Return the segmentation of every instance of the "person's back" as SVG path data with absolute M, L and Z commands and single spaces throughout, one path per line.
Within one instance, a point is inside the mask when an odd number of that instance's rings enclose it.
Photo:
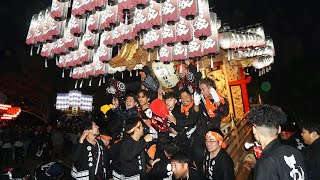
M 305 179 L 306 173 L 304 170 L 305 168 L 303 157 L 300 151 L 292 146 L 286 145 L 282 145 L 279 140 L 276 139 L 266 146 L 266 147 L 262 152 L 262 154 L 256 165 L 254 169 L 254 179 L 258 180 L 271 179 L 287 180 L 296 179 Z

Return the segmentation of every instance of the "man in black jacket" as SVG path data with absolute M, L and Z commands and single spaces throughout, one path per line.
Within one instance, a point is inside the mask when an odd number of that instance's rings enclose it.
M 78 179 L 89 180 L 99 180 L 106 179 L 107 175 L 106 168 L 106 161 L 107 163 L 106 154 L 106 148 L 101 140 L 96 138 L 99 134 L 99 127 L 91 120 L 86 120 L 81 123 L 82 134 L 78 142 L 75 146 L 73 151 L 72 156 L 73 165 L 71 173 L 72 177 Z
M 305 143 L 309 145 L 306 149 L 304 158 L 305 156 L 306 168 L 307 166 L 309 180 L 316 180 L 320 179 L 320 123 L 318 122 L 314 122 L 310 121 L 310 122 L 305 121 L 307 122 L 303 122 L 302 128 L 303 127 L 301 135 L 302 136 Z
M 303 156 L 299 150 L 291 146 L 286 145 L 282 145 L 278 139 L 278 135 L 281 131 L 280 125 L 286 123 L 287 119 L 286 115 L 279 107 L 270 105 L 262 105 L 251 109 L 248 115 L 249 120 L 253 123 L 253 133 L 256 140 L 261 145 L 262 149 L 262 153 L 256 164 L 254 168 L 254 180 L 303 180 L 307 179 L 307 176 L 304 164 Z

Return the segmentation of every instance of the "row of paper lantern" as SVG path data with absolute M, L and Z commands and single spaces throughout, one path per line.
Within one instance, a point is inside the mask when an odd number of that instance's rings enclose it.
M 104 75 L 117 68 L 111 68 L 104 63 L 108 62 L 112 57 L 112 47 L 131 41 L 138 37 L 143 48 L 149 51 L 157 50 L 157 60 L 164 62 L 175 60 L 183 60 L 191 58 L 198 59 L 206 55 L 213 55 L 219 53 L 219 47 L 226 49 L 233 49 L 257 47 L 261 48 L 265 47 L 264 52 L 248 49 L 241 54 L 240 58 L 244 58 L 252 56 L 263 56 L 270 48 L 266 46 L 265 35 L 262 27 L 252 28 L 246 30 L 240 33 L 230 32 L 217 33 L 222 23 L 217 20 L 217 15 L 209 10 L 208 1 L 204 0 L 190 1 L 190 4 L 196 3 L 203 11 L 186 15 L 178 11 L 176 18 L 163 19 L 165 13 L 172 14 L 171 10 L 179 10 L 181 4 L 186 5 L 187 1 L 183 0 L 179 1 L 166 1 L 160 4 L 152 0 L 146 2 L 145 9 L 132 7 L 129 11 L 124 11 L 124 6 L 119 7 L 120 1 L 115 5 L 113 1 L 111 6 L 107 1 L 101 1 L 96 4 L 88 0 L 93 4 L 86 6 L 76 6 L 82 8 L 81 12 L 93 11 L 91 15 L 86 19 L 80 19 L 86 14 L 75 13 L 75 6 L 80 1 L 73 1 L 71 19 L 66 19 L 66 7 L 70 7 L 70 1 L 62 2 L 53 0 L 52 7 L 45 10 L 33 16 L 27 37 L 26 43 L 31 45 L 35 44 L 40 48 L 39 44 L 43 44 L 40 55 L 47 58 L 57 57 L 57 65 L 61 68 L 73 68 L 70 74 L 72 78 L 77 79 Z M 154 18 L 157 22 L 151 21 L 150 17 L 156 17 L 151 9 L 161 5 L 161 12 L 159 18 Z M 121 12 L 126 12 L 125 17 L 121 21 Z M 58 12 L 55 4 L 59 4 L 60 10 Z M 93 12 L 97 7 L 101 8 L 100 11 Z M 97 6 L 97 4 L 103 4 L 105 8 Z M 131 15 L 133 20 L 128 19 Z M 116 70 L 121 72 L 121 68 Z M 146 24 L 142 26 L 143 21 Z
M 57 94 L 56 103 L 56 109 L 59 110 L 65 110 L 69 108 L 70 107 L 78 107 L 82 110 L 88 111 L 92 111 L 93 97 L 89 95 L 84 95 L 79 91 L 73 90 L 75 91 L 71 91 L 67 94 L 63 93 L 59 93 Z

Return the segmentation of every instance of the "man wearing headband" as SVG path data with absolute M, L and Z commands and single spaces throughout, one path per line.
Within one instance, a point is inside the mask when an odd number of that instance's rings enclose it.
M 214 129 L 207 132 L 205 138 L 205 142 L 207 150 L 205 156 L 204 171 L 206 179 L 213 180 L 235 180 L 234 169 L 234 165 L 233 161 L 229 155 L 224 149 L 226 146 L 225 142 L 223 141 L 223 137 L 221 131 L 219 130 Z
M 176 94 L 179 94 L 179 91 L 186 88 L 189 92 L 193 94 L 198 87 L 198 80 L 201 79 L 201 73 L 197 71 L 196 67 L 191 64 L 189 59 L 184 61 L 185 64 L 180 63 L 182 64 L 177 65 L 176 70 L 177 73 L 179 74 L 180 80 L 173 90 Z
M 142 179 L 140 180 L 146 179 L 146 168 L 149 163 L 153 165 L 146 151 L 147 143 L 152 141 L 152 137 L 150 134 L 144 135 L 142 123 L 140 117 L 129 118 L 125 126 L 125 130 L 129 137 L 123 139 L 123 143 L 121 145 L 121 149 L 119 158 L 120 162 L 119 173 L 113 172 L 113 178 L 116 179 L 133 179 L 131 180 L 138 179 Z
M 256 164 L 254 168 L 254 179 L 257 180 L 303 180 L 307 179 L 307 171 L 306 173 L 303 157 L 299 150 L 291 146 L 281 144 L 278 138 L 278 134 L 282 131 L 280 125 L 285 124 L 287 120 L 287 116 L 279 107 L 266 104 L 251 109 L 247 117 L 252 122 L 253 126 L 253 133 L 256 140 L 262 147 L 262 151 L 261 155 Z

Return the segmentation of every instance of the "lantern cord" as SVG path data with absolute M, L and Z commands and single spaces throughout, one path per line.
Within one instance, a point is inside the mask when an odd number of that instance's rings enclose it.
M 228 50 L 227 57 L 228 61 L 230 61 L 230 50 Z
M 45 68 L 49 67 L 48 66 L 47 62 L 47 58 L 45 58 Z
M 196 63 L 197 67 L 197 72 L 199 72 L 199 61 L 197 59 L 197 65 Z
M 103 78 L 103 83 L 105 83 L 105 75 Z
M 70 70 L 69 77 L 72 77 L 72 67 Z
M 83 79 L 82 78 L 79 88 L 82 88 L 83 83 Z
M 91 76 L 89 83 L 89 87 L 91 87 L 92 83 L 92 78 Z
M 211 68 L 215 67 L 214 66 L 213 61 L 213 57 L 211 55 L 210 64 Z
M 57 55 L 55 59 L 56 61 L 56 65 L 60 64 L 59 63 Z
M 139 73 L 137 69 L 136 71 L 136 75 L 137 77 Z
M 78 80 L 76 80 L 75 87 L 76 90 L 77 88 Z
M 139 47 L 139 40 L 137 40 L 136 47 L 137 50 Z
M 113 75 L 113 80 L 114 78 L 114 73 Z
M 37 54 L 39 54 L 41 49 L 41 45 L 39 45 L 37 50 Z
M 231 54 L 231 59 L 234 60 L 234 51 L 232 49 Z
M 123 73 L 122 71 L 121 75 L 122 73 L 121 78 L 123 79 L 124 78 Z
M 160 60 L 159 57 L 159 49 L 155 50 L 157 51 L 156 57 L 157 55 L 156 60 Z
M 62 74 L 62 78 L 64 78 L 65 74 L 64 76 L 64 70 L 63 68 Z
M 30 52 L 30 56 L 34 55 L 33 54 L 33 46 L 32 44 Z
M 101 76 L 99 82 L 98 86 L 101 86 L 102 78 Z
M 151 56 L 150 52 L 148 52 L 148 62 L 150 62 Z
M 130 71 L 130 77 L 132 77 L 132 71 Z
M 120 51 L 121 51 L 120 45 L 118 45 L 118 55 L 120 55 Z

